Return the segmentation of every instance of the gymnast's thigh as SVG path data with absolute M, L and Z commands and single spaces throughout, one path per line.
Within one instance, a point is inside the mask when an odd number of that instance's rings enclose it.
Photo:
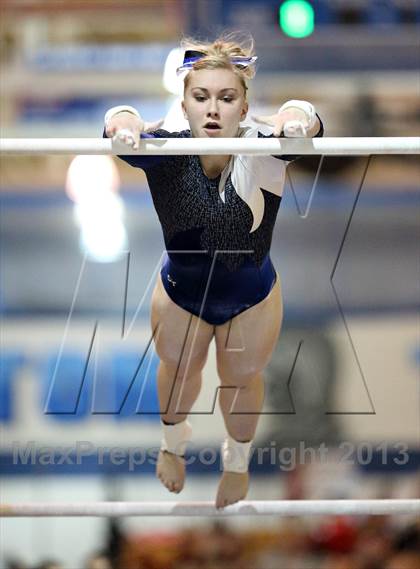
M 215 328 L 215 335 L 218 373 L 222 383 L 233 382 L 238 385 L 243 381 L 244 384 L 258 373 L 262 372 L 269 362 L 278 340 L 283 316 L 283 305 L 280 279 L 278 273 L 276 282 L 268 296 L 257 304 L 241 313 L 228 322 Z
M 151 312 L 151 322 L 157 354 L 162 361 L 171 366 L 188 365 L 189 371 L 196 371 L 202 368 L 206 360 L 209 346 L 214 334 L 214 327 L 206 322 L 177 305 L 168 295 L 163 286 L 160 273 L 159 273 L 152 297 Z

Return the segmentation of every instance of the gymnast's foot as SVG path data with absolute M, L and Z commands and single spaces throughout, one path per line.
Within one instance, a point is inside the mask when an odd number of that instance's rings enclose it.
M 184 487 L 185 477 L 185 462 L 184 458 L 175 454 L 165 451 L 160 450 L 157 463 L 156 474 L 166 488 L 171 492 L 176 493 L 180 493 Z
M 231 505 L 245 498 L 247 494 L 249 485 L 249 473 L 223 472 L 222 477 L 219 483 L 216 501 L 216 508 L 223 508 L 229 505 Z

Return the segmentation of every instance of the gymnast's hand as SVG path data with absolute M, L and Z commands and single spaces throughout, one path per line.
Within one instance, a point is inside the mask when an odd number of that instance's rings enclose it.
M 269 116 L 265 116 L 251 117 L 255 122 L 273 127 L 273 133 L 274 137 L 280 137 L 283 131 L 285 137 L 305 137 L 308 135 L 309 123 L 307 115 L 302 109 L 289 107 L 287 110 L 284 110 Z
M 274 128 L 273 136 L 280 137 L 283 132 L 285 137 L 313 137 L 320 133 L 321 125 L 314 106 L 308 101 L 294 99 L 285 102 L 280 108 L 276 114 L 268 116 L 253 117 L 255 121 L 262 124 L 266 124 Z
M 106 135 L 114 141 L 124 145 L 135 150 L 139 149 L 139 144 L 141 133 L 145 132 L 147 133 L 157 129 L 164 123 L 163 119 L 153 122 L 146 122 L 139 116 L 137 116 L 130 112 L 123 111 L 114 115 L 107 121 L 105 129 Z

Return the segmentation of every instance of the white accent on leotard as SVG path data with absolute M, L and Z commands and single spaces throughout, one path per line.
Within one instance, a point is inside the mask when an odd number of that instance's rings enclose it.
M 223 201 L 225 201 L 224 190 L 227 179 L 230 173 L 233 187 L 238 195 L 248 206 L 251 210 L 253 215 L 253 224 L 250 232 L 255 231 L 260 225 L 264 215 L 264 209 L 265 203 L 263 194 L 261 188 L 278 196 L 282 196 L 285 180 L 286 162 L 269 155 L 265 156 L 261 156 L 243 155 L 239 154 L 237 155 L 232 155 L 230 161 L 222 172 L 219 184 L 219 192 Z M 258 138 L 258 129 L 251 127 L 243 127 L 239 129 L 239 138 Z

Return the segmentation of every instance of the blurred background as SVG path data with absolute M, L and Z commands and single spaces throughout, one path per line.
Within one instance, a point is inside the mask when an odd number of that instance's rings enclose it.
M 112 157 L 12 156 L 1 158 L 1 219 L 0 491 L 2 501 L 214 500 L 220 474 L 219 447 L 225 432 L 216 401 L 217 379 L 213 348 L 204 373 L 203 390 L 191 416 L 194 429 L 187 483 L 181 497 L 168 494 L 153 474 L 160 433 L 155 381 L 158 360 L 150 344 L 149 311 L 151 290 L 165 245 L 143 173 Z M 419 434 L 419 165 L 416 155 L 359 157 L 308 157 L 291 164 L 273 240 L 272 258 L 282 278 L 285 314 L 281 338 L 266 375 L 267 394 L 251 465 L 252 480 L 249 499 L 412 498 L 418 496 Z M 258 57 L 257 75 L 250 86 L 250 115 L 273 112 L 290 97 L 312 101 L 324 121 L 326 136 L 417 136 L 420 130 L 419 90 L 420 4 L 417 0 L 319 0 L 315 1 L 233 0 L 72 0 L 1 0 L 1 54 L 0 115 L 1 137 L 102 137 L 104 111 L 116 104 L 133 104 L 148 121 L 166 117 L 167 128 L 184 128 L 179 118 L 179 90 L 173 76 L 179 41 L 184 34 L 211 40 L 223 31 L 252 32 Z M 104 519 L 19 519 L 1 520 L 1 568 L 44 567 L 150 569 L 236 568 L 281 569 L 413 569 L 420 566 L 418 519 L 403 517 L 324 517 L 316 519 L 232 518 L 218 522 L 197 518 L 133 518 L 114 522 Z

